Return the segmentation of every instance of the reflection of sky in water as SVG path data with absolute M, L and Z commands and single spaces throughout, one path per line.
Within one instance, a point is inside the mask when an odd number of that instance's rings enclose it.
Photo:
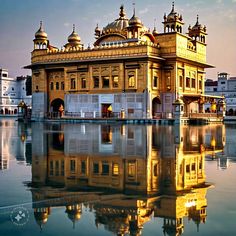
M 0 199 L 0 207 L 26 203 L 24 207 L 30 212 L 29 222 L 23 226 L 16 226 L 11 223 L 9 215 L 12 208 L 0 208 L 0 235 L 33 235 L 60 235 L 113 235 L 118 224 L 124 227 L 132 227 L 132 221 L 126 213 L 135 209 L 141 215 L 140 220 L 144 222 L 139 232 L 143 235 L 163 235 L 164 214 L 168 215 L 166 204 L 171 208 L 171 204 L 179 202 L 177 206 L 184 206 L 190 209 L 195 207 L 201 201 L 207 205 L 206 212 L 206 222 L 198 225 L 187 217 L 183 217 L 184 235 L 233 235 L 235 231 L 234 219 L 236 218 L 236 202 L 235 198 L 236 190 L 234 184 L 236 180 L 235 143 L 233 136 L 235 131 L 233 127 L 212 126 L 192 127 L 185 126 L 180 129 L 173 126 L 107 126 L 80 124 L 74 125 L 69 124 L 57 125 L 35 123 L 30 126 L 18 125 L 12 120 L 2 122 L 0 127 L 1 135 L 1 154 L 7 162 L 7 168 L 0 171 L 1 190 Z M 81 156 L 88 156 L 91 160 L 96 156 L 100 158 L 122 160 L 133 160 L 144 161 L 159 155 L 159 164 L 166 163 L 167 172 L 173 173 L 167 167 L 175 162 L 171 162 L 174 154 L 180 160 L 188 161 L 185 157 L 194 159 L 194 154 L 197 158 L 200 154 L 200 144 L 204 144 L 206 154 L 205 171 L 207 183 L 212 183 L 214 187 L 207 189 L 207 200 L 204 195 L 198 194 L 199 188 L 193 188 L 193 192 L 182 192 L 176 199 L 172 187 L 168 188 L 162 184 L 158 191 L 157 196 L 164 191 L 166 196 L 155 204 L 147 203 L 147 199 L 154 201 L 152 197 L 147 198 L 144 193 L 136 193 L 135 197 L 130 200 L 130 195 L 123 195 L 128 188 L 139 188 L 134 186 L 124 185 L 119 192 L 113 193 L 109 190 L 106 194 L 97 195 L 93 189 L 80 190 L 80 195 L 85 191 L 89 191 L 86 196 L 89 203 L 83 204 L 80 218 L 74 224 L 66 209 L 67 199 L 51 209 L 47 221 L 42 226 L 42 232 L 34 217 L 34 211 L 32 207 L 32 199 L 37 202 L 37 196 L 41 201 L 43 196 L 61 196 L 77 194 L 78 189 L 71 191 L 67 185 L 61 188 L 31 186 L 32 178 L 45 185 L 42 173 L 46 171 L 39 165 L 45 157 L 56 159 L 65 154 L 70 159 L 72 155 L 77 161 Z M 218 160 L 212 160 L 213 147 L 216 153 L 215 158 L 222 156 L 222 147 L 224 151 L 224 159 L 228 156 L 233 159 L 229 161 L 228 167 L 222 170 L 218 166 Z M 137 208 L 137 204 L 146 204 L 154 208 L 149 211 L 144 207 Z M 109 209 L 119 213 L 109 215 Z M 149 183 L 146 174 L 142 178 Z M 33 165 L 33 177 L 31 173 L 31 162 Z M 64 175 L 71 176 L 66 169 Z M 69 168 L 65 159 L 65 169 Z M 169 184 L 169 179 L 165 179 L 165 184 Z M 126 197 L 120 202 L 120 196 Z M 31 161 L 31 144 L 33 156 Z M 96 192 L 104 191 L 97 188 Z M 120 214 L 122 209 L 127 212 Z M 158 177 L 164 179 L 165 175 Z M 81 195 L 80 199 L 86 199 Z M 197 216 L 191 215 L 192 219 Z M 52 180 L 49 175 L 47 179 Z M 170 209 L 169 214 L 173 216 Z M 166 232 L 170 234 L 167 228 Z

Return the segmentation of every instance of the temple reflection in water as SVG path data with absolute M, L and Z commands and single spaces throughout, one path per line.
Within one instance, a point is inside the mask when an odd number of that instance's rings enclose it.
M 94 212 L 95 218 L 94 224 L 98 227 L 102 224 L 105 229 L 118 235 L 140 235 L 145 224 L 152 219 L 163 218 L 163 235 L 181 235 L 184 229 L 184 217 L 196 223 L 197 229 L 201 223 L 205 223 L 207 214 L 206 209 L 207 205 L 206 194 L 211 184 L 206 183 L 205 166 L 205 155 L 210 153 L 212 155 L 223 150 L 225 143 L 225 133 L 224 126 L 218 125 L 196 127 L 186 126 L 169 126 L 111 125 L 71 124 L 52 124 L 34 123 L 32 129 L 40 131 L 32 134 L 32 192 L 34 213 L 36 220 L 41 227 L 47 220 L 54 207 L 65 207 L 65 213 L 74 224 L 83 216 L 83 208 L 87 207 Z

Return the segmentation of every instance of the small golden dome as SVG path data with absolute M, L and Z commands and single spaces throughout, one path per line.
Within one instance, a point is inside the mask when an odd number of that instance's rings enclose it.
M 158 34 L 158 32 L 155 26 L 152 33 L 154 35 L 152 36 L 157 36 Z
M 18 105 L 18 107 L 26 107 L 26 105 L 24 101 L 22 100 Z
M 100 33 L 101 31 L 101 30 L 98 25 L 98 23 L 95 29 L 95 33 Z
M 81 206 L 76 204 L 76 205 L 67 206 L 66 208 L 66 212 L 68 217 L 72 222 L 80 220 L 82 213 Z
M 182 105 L 183 103 L 183 101 L 179 98 L 177 98 L 173 104 L 174 105 Z
M 195 24 L 192 28 L 192 30 L 201 30 L 206 31 L 206 26 L 203 27 L 199 22 L 199 17 L 197 14 L 197 20 Z
M 35 211 L 34 214 L 35 219 L 37 223 L 40 227 L 41 229 L 42 225 L 43 225 L 47 223 L 48 218 L 48 214 L 47 212 Z
M 73 25 L 73 30 L 71 34 L 70 34 L 68 38 L 68 42 L 72 43 L 76 43 L 77 41 L 79 44 L 81 40 L 79 36 L 75 31 L 75 25 Z
M 166 18 L 166 15 L 164 15 L 164 20 L 168 22 L 173 21 L 178 21 L 176 20 L 181 21 L 183 20 L 182 15 L 179 15 L 175 10 L 174 5 L 174 1 L 172 4 L 172 9 L 168 16 Z
M 39 30 L 35 33 L 35 38 L 38 39 L 47 39 L 47 33 L 43 30 L 42 21 L 40 21 L 40 26 Z
M 129 21 L 129 26 L 141 26 L 142 28 L 143 25 L 141 21 L 137 16 L 133 15 L 131 19 Z
M 135 9 L 134 7 L 133 14 L 133 15 L 129 21 L 129 26 L 137 26 L 142 27 L 143 25 L 141 21 L 135 14 Z

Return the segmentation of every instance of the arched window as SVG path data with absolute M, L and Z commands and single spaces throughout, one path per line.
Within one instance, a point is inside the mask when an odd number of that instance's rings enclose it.
M 171 31 L 175 31 L 175 26 L 173 25 L 171 25 Z
M 75 89 L 76 87 L 76 83 L 75 78 L 71 78 L 70 85 L 71 89 Z
M 205 43 L 205 36 L 202 37 L 202 42 Z
M 135 86 L 135 77 L 133 73 L 131 74 L 129 74 L 128 77 L 128 87 L 130 88 L 134 88 Z
M 102 84 L 103 88 L 109 88 L 109 76 L 102 76 Z
M 86 78 L 81 78 L 81 88 L 84 88 L 82 89 L 86 88 Z
M 170 28 L 169 30 L 169 25 L 166 26 L 167 32 L 169 32 Z
M 113 88 L 117 88 L 119 85 L 119 77 L 117 76 L 112 76 L 112 80 Z
M 93 76 L 94 89 L 95 88 L 99 88 L 99 76 Z
M 50 89 L 53 90 L 54 89 L 54 85 L 52 81 L 50 84 Z
M 158 76 L 156 75 L 154 75 L 153 80 L 153 87 L 156 88 L 158 87 Z
M 153 168 L 153 176 L 157 177 L 158 175 L 158 164 L 155 164 Z
M 56 90 L 59 90 L 59 82 L 56 82 Z
M 64 82 L 61 82 L 61 90 L 64 90 Z

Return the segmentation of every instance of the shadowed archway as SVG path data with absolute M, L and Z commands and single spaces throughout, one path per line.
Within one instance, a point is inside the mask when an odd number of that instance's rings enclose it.
M 152 114 L 153 118 L 159 118 L 161 115 L 162 110 L 162 106 L 161 101 L 159 97 L 155 97 L 152 101 Z
M 64 101 L 62 99 L 58 98 L 54 99 L 51 103 L 50 108 L 50 112 L 54 113 L 53 114 L 53 116 L 57 116 L 60 115 L 60 117 L 61 117 L 64 111 Z

